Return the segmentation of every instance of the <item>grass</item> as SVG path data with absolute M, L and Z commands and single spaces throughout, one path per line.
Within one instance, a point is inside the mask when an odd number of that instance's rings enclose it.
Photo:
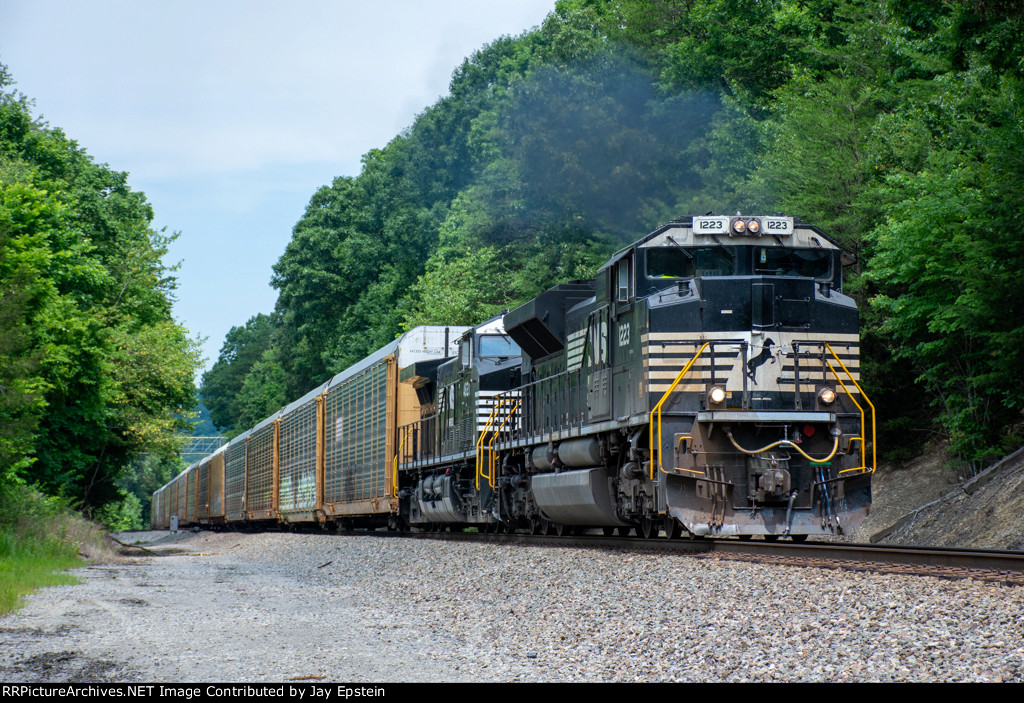
M 70 545 L 53 540 L 41 540 L 23 537 L 12 531 L 0 532 L 0 615 L 12 612 L 23 605 L 23 596 L 41 587 L 56 585 L 68 585 L 80 583 L 75 577 L 63 572 L 83 564 L 83 560 L 70 549 Z
M 0 486 L 0 615 L 10 613 L 23 605 L 25 595 L 41 587 L 80 583 L 68 570 L 85 564 L 80 554 L 83 548 L 101 544 L 103 531 L 62 502 L 49 498 L 30 488 L 19 485 Z

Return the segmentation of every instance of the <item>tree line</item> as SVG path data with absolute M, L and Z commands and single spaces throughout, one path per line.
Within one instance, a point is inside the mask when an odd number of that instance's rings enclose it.
M 175 468 L 178 434 L 190 428 L 189 415 L 195 404 L 194 375 L 200 362 L 197 344 L 173 318 L 171 308 L 176 281 L 163 260 L 173 236 L 152 228 L 153 212 L 143 193 L 131 190 L 126 174 L 97 163 L 76 142 L 32 116 L 31 101 L 13 89 L 12 76 L 0 65 L 0 524 L 19 517 L 2 508 L 22 503 L 18 487 L 33 485 L 115 526 L 140 526 L 148 494 Z

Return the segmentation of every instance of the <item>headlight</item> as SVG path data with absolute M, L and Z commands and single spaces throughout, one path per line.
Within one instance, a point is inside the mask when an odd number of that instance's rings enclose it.
M 751 234 L 756 235 L 760 233 L 761 227 L 760 222 L 755 219 L 751 219 L 747 224 L 747 231 Z
M 831 388 L 826 387 L 819 390 L 817 396 L 819 402 L 823 405 L 830 405 L 834 403 L 836 399 L 836 392 Z
M 726 396 L 726 392 L 724 388 L 715 386 L 708 391 L 707 397 L 710 404 L 718 405 L 724 403 Z
M 740 219 L 736 219 L 732 225 L 732 230 L 733 234 L 741 235 L 745 233 L 747 228 L 747 224 L 744 220 Z

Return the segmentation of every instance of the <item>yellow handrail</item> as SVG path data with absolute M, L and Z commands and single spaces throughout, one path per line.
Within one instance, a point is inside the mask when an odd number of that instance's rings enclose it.
M 494 480 L 495 476 L 495 468 L 494 464 L 495 458 L 495 454 L 493 450 L 493 444 L 504 426 L 520 407 L 521 401 L 519 401 L 504 418 L 499 426 L 492 434 L 491 439 L 488 445 L 488 473 L 486 476 L 488 480 L 488 484 L 492 489 L 496 485 Z
M 394 495 L 397 495 L 398 491 L 398 469 L 399 459 L 406 440 L 409 434 L 409 424 L 399 429 L 404 429 L 405 431 L 395 456 L 394 460 L 393 481 Z
M 710 344 L 710 342 L 705 342 L 691 359 L 678 374 L 672 383 L 652 410 L 650 415 L 649 444 L 650 466 L 650 479 L 654 480 L 655 469 L 654 450 L 654 435 L 652 431 L 655 421 L 655 413 L 657 413 L 657 422 L 658 454 L 657 465 L 662 472 L 661 451 L 662 442 L 661 429 L 661 407 L 665 403 L 676 387 L 697 359 Z
M 494 405 L 476 444 L 476 472 L 475 485 L 478 492 L 480 487 L 480 478 L 483 473 L 482 468 L 482 460 L 483 442 L 493 423 L 496 415 L 501 407 L 508 399 L 503 397 L 495 407 Z
M 877 466 L 876 444 L 876 413 L 874 405 L 835 352 L 826 341 L 825 346 L 829 351 L 871 408 L 872 438 L 872 465 L 869 472 L 874 473 Z M 864 454 L 863 446 L 865 430 L 864 425 L 864 413 L 863 409 L 850 394 L 845 384 L 830 363 L 826 361 L 830 369 L 848 395 L 861 412 L 861 428 L 862 458 Z M 839 473 L 851 471 L 867 470 L 866 461 L 862 461 L 862 466 L 857 468 L 844 470 Z
M 706 341 L 678 374 L 652 410 L 650 416 L 649 446 L 650 458 L 650 480 L 654 479 L 656 465 L 659 471 L 666 473 L 662 464 L 661 449 L 662 443 L 661 408 L 697 359 L 711 343 Z M 871 409 L 872 457 L 871 473 L 873 473 L 877 465 L 875 436 L 876 432 L 875 407 L 866 394 L 829 344 L 823 343 Z M 729 439 L 738 450 L 746 454 L 758 454 L 777 446 L 784 445 L 791 447 L 815 464 L 830 461 L 838 451 L 839 441 L 836 437 L 833 448 L 827 457 L 820 459 L 815 459 L 803 452 L 801 448 L 790 441 L 784 440 L 770 444 L 760 449 L 751 451 L 741 448 L 730 435 Z M 848 448 L 855 440 L 860 440 L 862 447 L 862 458 L 864 458 L 863 445 L 865 441 L 865 412 L 832 364 L 826 359 L 826 364 L 847 395 L 859 410 L 861 418 L 861 436 L 849 440 Z M 862 461 L 862 466 L 843 470 L 839 473 L 869 470 L 866 461 Z M 655 463 L 655 425 L 656 429 L 658 453 Z

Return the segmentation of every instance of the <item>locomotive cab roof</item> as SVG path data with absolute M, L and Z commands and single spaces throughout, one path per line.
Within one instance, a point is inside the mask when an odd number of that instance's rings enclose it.
M 734 216 L 687 216 L 665 224 L 639 240 L 615 252 L 609 260 L 598 269 L 599 274 L 613 267 L 620 261 L 638 249 L 665 246 L 689 247 L 696 246 L 715 246 L 717 242 L 724 246 L 772 246 L 784 248 L 816 248 L 834 250 L 840 252 L 842 267 L 856 263 L 856 258 L 841 247 L 840 243 L 815 226 L 800 223 L 797 218 L 777 216 L 745 216 L 738 214 Z M 742 233 L 737 233 L 735 229 L 737 221 L 744 222 Z M 751 225 L 751 221 L 756 223 L 757 233 Z

